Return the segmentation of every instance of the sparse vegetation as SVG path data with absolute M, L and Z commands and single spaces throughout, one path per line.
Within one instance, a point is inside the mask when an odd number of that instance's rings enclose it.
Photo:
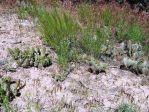
M 102 9 L 100 13 L 96 12 L 93 12 L 92 8 L 90 5 L 82 3 L 84 4 L 80 5 L 78 10 L 77 11 L 78 17 L 73 18 L 70 12 L 64 10 L 60 8 L 54 8 L 52 7 L 49 11 L 42 7 L 34 5 L 35 6 L 29 5 L 26 9 L 24 8 L 23 10 L 33 17 L 35 17 L 35 14 L 38 19 L 38 27 L 43 39 L 44 43 L 52 47 L 57 54 L 57 61 L 59 64 L 61 69 L 65 70 L 63 71 L 68 71 L 67 69 L 69 65 L 70 62 L 74 62 L 79 59 L 78 54 L 86 54 L 97 59 L 102 57 L 109 56 L 112 58 L 117 58 L 117 56 L 121 56 L 121 60 L 125 60 L 124 64 L 126 68 L 131 68 L 133 72 L 138 73 L 144 73 L 142 69 L 138 71 L 138 66 L 140 67 L 141 66 L 137 64 L 137 68 L 131 67 L 126 67 L 126 61 L 131 60 L 123 56 L 125 56 L 132 57 L 130 56 L 129 55 L 129 50 L 127 53 L 126 48 L 127 50 L 125 43 L 124 44 L 123 41 L 127 41 L 131 40 L 133 42 L 143 43 L 147 37 L 141 26 L 138 23 L 135 18 L 131 18 L 130 20 L 127 20 L 127 12 L 123 12 L 123 14 L 122 14 L 118 12 L 114 14 L 111 9 L 107 6 L 103 9 Z M 113 50 L 114 44 L 117 42 L 121 42 L 123 43 L 121 43 L 119 48 L 114 48 Z M 143 56 L 142 53 L 144 51 L 140 50 L 142 51 L 136 51 L 135 56 L 137 55 Z M 96 67 L 91 66 L 92 70 L 91 69 L 89 70 L 93 72 L 97 71 L 92 69 Z M 58 74 L 54 77 L 60 78 Z M 33 15 L 34 13 L 32 12 L 37 12 Z M 98 71 L 103 71 L 105 70 L 100 70 Z M 140 60 L 138 63 L 140 64 Z M 64 77 L 67 76 L 66 74 Z M 112 30 L 115 29 L 114 31 Z
M 120 8 L 118 4 L 117 8 L 111 8 L 108 4 L 109 0 L 103 0 L 104 2 L 102 7 L 98 7 L 92 4 L 85 4 L 88 3 L 96 3 L 96 0 L 81 0 L 82 4 L 75 4 L 80 1 L 72 1 L 74 4 L 70 7 L 65 7 L 65 1 L 57 1 L 51 1 L 51 6 L 47 8 L 41 5 L 35 3 L 31 3 L 25 4 L 17 9 L 17 14 L 20 19 L 25 19 L 29 16 L 36 21 L 36 26 L 40 34 L 42 40 L 46 46 L 56 53 L 56 62 L 59 66 L 59 73 L 51 74 L 53 79 L 59 82 L 58 83 L 62 84 L 62 83 L 74 68 L 71 67 L 71 63 L 78 64 L 87 64 L 88 70 L 87 74 L 98 74 L 102 72 L 106 72 L 107 69 L 109 69 L 111 63 L 117 62 L 116 67 L 124 70 L 128 70 L 136 74 L 140 74 L 149 75 L 149 57 L 144 49 L 148 49 L 148 45 L 143 43 L 148 40 L 148 36 L 146 31 L 139 22 L 139 17 L 129 10 L 126 11 L 122 8 L 128 8 L 124 7 Z M 41 68 L 50 66 L 52 64 L 51 59 L 45 48 L 29 48 L 25 50 L 21 50 L 18 48 L 13 49 L 9 48 L 8 51 L 13 60 L 18 64 L 16 66 L 25 68 L 34 67 Z M 10 85 L 10 79 L 3 79 L 2 77 L 0 88 L 0 102 L 3 107 L 7 110 L 11 112 L 11 107 L 9 107 L 9 103 L 16 95 L 19 89 L 11 89 Z M 76 111 L 75 110 L 75 106 L 71 104 L 68 104 L 62 101 L 57 103 L 59 104 L 53 106 L 52 111 L 55 112 L 59 112 L 64 108 L 69 107 L 65 110 L 72 112 Z M 136 112 L 132 106 L 128 104 L 124 103 L 118 107 L 115 112 Z M 137 4 L 141 10 L 147 10 L 147 1 L 143 1 L 141 2 L 137 0 L 132 2 L 128 0 L 132 8 L 134 4 Z M 85 96 L 89 97 L 90 92 L 86 91 L 93 89 L 87 88 L 81 93 Z M 16 72 L 16 69 L 11 68 L 11 70 L 8 65 L 8 69 L 6 66 L 5 71 L 11 71 Z M 116 0 L 119 4 L 123 4 L 125 2 L 122 0 Z M 78 93 L 80 92 L 74 89 L 74 93 Z M 99 103 L 96 98 L 92 100 Z M 67 80 L 71 80 L 70 76 Z M 89 83 L 91 82 L 84 80 Z M 72 10 L 67 10 L 72 8 Z

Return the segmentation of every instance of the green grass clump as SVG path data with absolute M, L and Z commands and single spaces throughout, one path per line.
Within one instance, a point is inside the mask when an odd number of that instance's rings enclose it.
M 78 32 L 79 28 L 77 23 L 70 15 L 63 11 L 60 11 L 60 9 L 52 9 L 50 10 L 52 11 L 48 12 L 44 9 L 42 10 L 40 10 L 38 14 L 39 24 L 39 28 L 43 38 L 44 42 L 53 48 L 56 52 L 58 56 L 58 61 L 62 68 L 63 67 L 68 64 L 67 63 L 76 59 L 76 54 L 77 54 L 75 50 L 75 46 Z
M 108 32 L 105 32 L 106 28 L 104 27 L 102 28 L 100 28 L 95 31 L 97 32 L 93 32 L 89 30 L 85 29 L 83 35 L 83 36 L 80 40 L 80 48 L 82 49 L 83 53 L 85 53 L 96 58 L 98 58 L 100 53 L 101 47 L 101 45 L 105 43 L 106 41 L 107 39 L 108 41 L 108 35 L 107 37 Z
M 113 22 L 113 18 L 114 20 L 112 13 L 113 12 L 109 9 L 111 8 L 105 7 L 105 9 L 101 12 L 100 17 L 102 21 L 105 26 L 111 26 Z
M 126 17 L 124 16 L 127 16 L 125 13 L 124 14 L 120 14 L 118 17 L 118 20 L 116 20 L 115 31 L 115 36 L 117 40 L 121 42 L 125 40 L 126 38 L 127 30 L 128 22 L 126 21 Z
M 141 27 L 138 23 L 133 23 L 128 26 L 127 35 L 128 39 L 133 41 L 136 42 L 141 42 L 145 41 L 146 37 L 145 33 Z
M 132 16 L 133 17 L 129 17 L 128 12 L 122 12 L 122 14 L 118 13 L 117 16 L 117 18 L 115 24 L 114 24 L 116 32 L 115 30 L 115 36 L 117 40 L 121 42 L 126 40 L 130 40 L 134 42 L 139 42 L 141 43 L 145 41 L 147 37 L 146 33 L 145 35 L 145 30 L 143 28 L 136 19 L 136 17 Z
M 40 9 L 35 6 L 36 5 L 29 4 L 25 5 L 22 6 L 17 8 L 19 9 L 16 10 L 16 12 L 18 16 L 18 18 L 23 19 L 25 19 L 29 16 L 36 17 L 38 11 L 36 10 Z
M 77 12 L 78 12 L 78 17 L 79 21 L 83 24 L 82 25 L 92 28 L 94 27 L 95 28 L 96 27 L 95 24 L 96 26 L 95 19 L 97 19 L 97 18 L 93 12 L 90 6 L 90 5 L 83 3 L 81 4 L 80 5 Z

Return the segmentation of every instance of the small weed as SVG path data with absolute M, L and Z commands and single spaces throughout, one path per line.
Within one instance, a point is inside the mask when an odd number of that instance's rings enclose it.
M 136 112 L 133 106 L 126 103 L 122 103 L 115 112 Z
M 63 111 L 70 112 L 75 112 L 76 108 L 72 103 L 73 102 L 67 103 L 65 101 L 65 97 L 63 97 L 59 100 L 61 101 L 57 101 L 53 102 L 53 107 L 52 107 L 50 112 L 59 112 L 65 110 Z

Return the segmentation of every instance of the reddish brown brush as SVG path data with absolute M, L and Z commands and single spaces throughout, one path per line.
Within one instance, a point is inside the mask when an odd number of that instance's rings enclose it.
M 4 0 L 3 3 L 7 5 L 12 6 L 16 5 L 16 0 Z

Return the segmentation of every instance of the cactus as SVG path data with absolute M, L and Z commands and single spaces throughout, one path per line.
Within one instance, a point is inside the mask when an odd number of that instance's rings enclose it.
M 144 59 L 144 55 L 143 48 L 140 43 L 132 43 L 132 41 L 127 41 L 129 42 L 123 42 L 118 45 L 120 46 L 116 46 L 112 47 L 109 45 L 103 45 L 101 48 L 101 54 L 105 54 L 101 56 L 104 56 L 104 60 L 105 59 L 106 59 L 105 57 L 108 56 L 113 59 L 114 57 L 116 60 L 117 55 L 118 56 L 121 58 L 117 58 L 122 60 L 122 64 L 120 66 L 121 69 L 126 69 L 137 74 L 144 73 L 142 74 L 148 75 L 149 73 L 149 61 L 148 59 Z M 94 69 L 92 68 L 98 68 L 96 64 L 95 63 L 91 63 L 95 66 L 90 68 Z
M 136 60 L 141 60 L 143 56 L 144 53 L 141 51 L 136 51 L 138 52 L 134 52 L 132 56 L 133 59 Z
M 101 54 L 105 54 L 104 55 L 109 57 L 114 58 L 114 57 L 119 55 L 122 56 L 125 54 L 126 54 L 125 48 L 126 50 L 126 45 L 123 41 L 123 43 L 120 43 L 119 47 L 115 46 L 116 47 L 112 47 L 110 44 L 104 45 L 102 45 L 101 50 Z
M 145 75 L 149 75 L 149 59 L 148 61 L 144 61 L 140 60 L 142 61 L 138 60 L 134 60 L 127 57 L 124 57 L 123 61 L 122 62 L 122 66 L 123 64 L 125 68 L 130 70 L 131 71 L 136 73 L 137 74 L 141 73 L 142 74 L 143 73 Z
M 140 43 L 136 43 L 134 44 L 130 41 L 128 41 L 127 46 L 128 50 L 127 53 L 127 57 L 124 57 L 122 61 L 122 66 L 123 66 L 129 70 L 136 73 L 137 74 L 141 73 L 142 75 L 142 73 L 146 75 L 148 75 L 149 73 L 149 61 L 144 59 L 143 56 L 144 58 L 144 54 L 143 49 Z
M 20 54 L 20 50 L 17 48 L 16 48 L 13 50 L 9 48 L 8 49 L 8 50 L 13 59 L 16 60 L 18 59 Z
M 21 49 L 16 48 L 13 50 L 9 48 L 8 50 L 10 55 L 11 55 L 13 59 L 17 62 L 18 66 L 26 68 L 31 67 L 46 67 L 50 65 L 51 65 L 51 59 L 49 58 L 47 52 L 46 54 L 46 50 L 44 47 L 43 49 L 37 48 L 29 48 L 23 51 L 19 50 Z M 16 55 L 17 53 L 17 57 Z
M 0 94 L 1 92 L 0 97 L 0 104 L 3 103 L 4 100 L 12 101 L 18 94 L 20 89 L 26 85 L 21 86 L 21 83 L 19 83 L 19 85 L 15 82 L 19 82 L 17 81 L 13 81 L 11 77 L 7 76 L 4 77 L 3 76 L 0 80 Z
M 142 73 L 146 75 L 149 75 L 149 59 L 148 61 L 144 61 L 142 64 Z
M 141 62 L 139 61 L 133 60 L 127 57 L 124 57 L 122 61 L 122 66 L 123 64 L 125 69 L 126 67 L 126 69 L 131 71 L 137 74 L 139 74 L 141 71 Z
M 125 43 L 121 43 L 119 47 L 114 47 L 112 53 L 113 58 L 114 57 L 119 55 L 122 56 L 126 53 L 125 50 Z
M 105 72 L 105 70 L 107 66 L 105 63 L 99 62 L 100 61 L 93 59 L 95 58 L 91 58 L 90 62 L 89 63 L 90 67 L 89 67 L 88 71 L 95 74 L 98 74 L 102 72 Z

